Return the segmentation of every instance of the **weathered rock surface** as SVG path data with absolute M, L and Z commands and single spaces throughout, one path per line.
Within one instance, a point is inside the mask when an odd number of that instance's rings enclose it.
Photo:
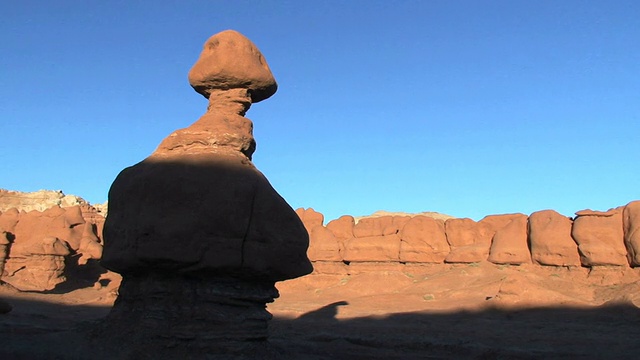
M 580 259 L 576 242 L 572 239 L 571 232 L 573 223 L 571 219 L 552 210 L 545 210 L 532 213 L 529 217 L 529 237 L 532 259 L 537 264 L 555 266 L 581 266 Z
M 343 243 L 337 239 L 335 235 L 323 225 L 324 221 L 324 215 L 311 208 L 306 209 L 300 208 L 295 211 L 300 218 L 309 234 L 309 246 L 307 254 L 309 260 L 313 262 L 318 261 L 342 261 L 341 253 L 343 248 Z
M 343 256 L 344 261 L 351 262 L 398 262 L 400 259 L 400 237 L 396 234 L 391 235 L 362 237 L 355 237 L 345 241 Z
M 304 225 L 309 231 L 317 226 L 323 226 L 324 222 L 324 215 L 316 211 L 312 208 L 304 209 L 305 208 L 296 209 L 296 213 L 300 218 Z
M 264 100 L 275 92 L 276 84 L 262 55 L 248 39 L 234 31 L 223 31 L 206 41 L 203 52 L 189 74 L 191 86 L 210 100 L 207 112 L 191 126 L 176 131 L 163 140 L 153 154 L 141 162 L 122 171 L 115 180 L 109 192 L 109 211 L 104 230 L 105 247 L 102 256 L 102 265 L 123 275 L 120 294 L 106 324 L 111 329 L 136 329 L 136 333 L 127 332 L 126 341 L 142 340 L 139 350 L 168 359 L 171 355 L 164 352 L 167 338 L 177 342 L 177 347 L 188 347 L 194 357 L 226 354 L 230 358 L 237 356 L 261 357 L 266 345 L 268 313 L 264 305 L 278 296 L 274 282 L 309 274 L 313 270 L 307 257 L 308 233 L 299 217 L 250 161 L 255 147 L 251 121 L 243 116 L 253 102 Z
M 622 214 L 622 208 L 617 208 L 604 212 L 600 211 L 586 210 L 576 212 L 577 217 L 574 221 L 572 229 L 572 235 L 578 245 L 582 265 L 587 266 L 610 265 L 624 266 L 628 264 L 627 255 L 627 251 L 625 247 Z
M 442 263 L 449 253 L 450 249 L 445 233 L 444 221 L 425 216 L 415 216 L 405 224 L 400 233 L 401 242 L 400 249 L 400 261 L 407 262 Z
M 397 229 L 393 228 L 393 216 L 381 216 L 383 217 L 365 218 L 361 219 L 354 225 L 353 230 L 354 237 L 360 238 L 361 237 L 382 236 L 397 233 Z
M 527 216 L 523 214 L 516 214 L 516 216 L 508 215 L 512 218 L 505 225 L 497 229 L 493 237 L 488 260 L 493 263 L 500 264 L 522 264 L 531 262 L 531 255 L 527 243 Z
M 42 190 L 31 192 L 23 192 L 0 189 L 0 213 L 15 207 L 19 211 L 24 211 L 28 212 L 33 210 L 42 211 L 55 206 L 66 207 L 78 206 L 88 204 L 85 200 L 80 197 L 73 195 L 65 195 L 62 191 Z
M 640 266 L 640 201 L 632 201 L 624 207 L 623 214 L 624 240 L 628 253 L 628 259 L 631 266 Z
M 457 218 L 446 219 L 445 226 L 446 237 L 451 249 L 450 253 L 446 256 L 445 261 L 449 263 L 470 263 L 483 261 L 487 260 L 492 240 L 486 237 L 484 227 L 471 219 L 465 218 L 455 219 Z
M 42 212 L 34 210 L 27 212 L 19 212 L 15 209 L 8 210 L 0 215 L 0 222 L 5 230 L 5 236 L 10 243 L 6 247 L 8 251 L 2 279 L 20 290 L 32 290 L 41 291 L 53 289 L 56 285 L 65 281 L 64 271 L 67 264 L 78 265 L 85 265 L 86 261 L 77 261 L 82 258 L 90 258 L 99 259 L 101 252 L 102 244 L 96 233 L 98 229 L 83 217 L 83 213 L 80 206 L 62 208 L 58 206 L 48 208 Z M 54 245 L 48 246 L 49 241 Z
M 261 53 L 251 41 L 237 32 L 228 30 L 217 34 L 208 39 L 198 60 L 189 72 L 189 82 L 195 90 L 209 100 L 211 95 L 215 91 L 234 89 L 244 89 L 248 90 L 252 103 L 256 103 L 272 96 L 277 91 L 277 84 L 266 61 Z
M 354 237 L 353 229 L 355 225 L 355 221 L 353 217 L 349 215 L 345 215 L 329 222 L 326 227 L 333 233 L 336 238 L 344 240 Z

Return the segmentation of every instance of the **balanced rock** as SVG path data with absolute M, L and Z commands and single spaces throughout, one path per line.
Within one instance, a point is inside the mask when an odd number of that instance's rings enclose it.
M 209 100 L 212 93 L 216 91 L 234 89 L 247 89 L 251 98 L 251 102 L 256 103 L 272 96 L 277 91 L 277 84 L 263 55 L 251 41 L 236 31 L 226 30 L 213 36 L 206 41 L 200 57 L 189 73 L 188 77 L 190 83 L 195 90 Z
M 262 55 L 247 38 L 235 31 L 224 31 L 206 41 L 202 54 L 190 72 L 189 79 L 195 90 L 209 99 L 208 111 L 191 126 L 174 132 L 161 142 L 156 151 L 143 161 L 121 171 L 109 190 L 109 212 L 104 229 L 104 248 L 101 264 L 123 276 L 118 298 L 106 322 L 108 328 L 122 335 L 121 340 L 156 358 L 188 357 L 216 357 L 232 358 L 242 354 L 248 358 L 268 358 L 267 327 L 270 316 L 264 305 L 278 296 L 274 282 L 309 274 L 313 269 L 307 257 L 308 233 L 299 217 L 250 161 L 255 147 L 251 121 L 243 116 L 253 102 L 264 100 L 275 92 L 276 84 Z M 167 351 L 167 342 L 176 345 Z M 123 358 L 133 354 L 114 354 Z

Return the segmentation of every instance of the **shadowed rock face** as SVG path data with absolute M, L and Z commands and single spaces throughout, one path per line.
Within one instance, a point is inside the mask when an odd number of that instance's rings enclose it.
M 102 265 L 123 275 L 120 294 L 107 322 L 112 330 L 129 329 L 134 338 L 143 338 L 141 350 L 155 352 L 154 340 L 170 338 L 194 351 L 189 355 L 245 352 L 244 341 L 266 340 L 269 315 L 264 305 L 279 295 L 273 283 L 307 274 L 313 270 L 307 256 L 308 234 L 298 216 L 249 160 L 255 148 L 251 121 L 243 116 L 251 103 L 265 99 L 275 93 L 275 82 L 261 54 L 249 40 L 235 31 L 225 31 L 209 39 L 201 56 L 189 74 L 191 85 L 210 100 L 207 113 L 189 127 L 178 130 L 164 139 L 154 153 L 143 161 L 122 171 L 115 180 L 109 192 L 109 211 L 104 230 L 105 243 Z

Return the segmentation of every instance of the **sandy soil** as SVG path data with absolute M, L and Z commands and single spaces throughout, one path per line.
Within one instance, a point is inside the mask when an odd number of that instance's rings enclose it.
M 282 296 L 267 307 L 275 317 L 270 326 L 271 342 L 293 359 L 626 359 L 633 358 L 640 350 L 640 272 L 636 269 L 601 268 L 593 269 L 542 268 L 535 266 L 498 266 L 486 263 L 464 265 L 402 266 L 392 269 L 375 269 L 375 263 L 363 270 L 351 269 L 350 274 L 336 275 L 317 274 L 277 284 Z M 51 293 L 19 292 L 7 286 L 1 286 L 0 297 L 13 306 L 12 312 L 0 316 L 0 359 L 89 359 L 97 356 L 86 342 L 87 334 L 107 314 L 115 296 L 106 288 L 60 289 Z

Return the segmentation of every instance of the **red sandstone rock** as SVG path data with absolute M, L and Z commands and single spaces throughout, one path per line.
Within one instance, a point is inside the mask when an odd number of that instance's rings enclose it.
M 395 262 L 399 261 L 400 247 L 400 239 L 398 235 L 394 234 L 395 235 L 362 237 L 358 238 L 352 238 L 346 241 L 343 256 L 344 261 L 351 262 L 383 262 L 388 261 Z
M 364 237 L 379 236 L 395 234 L 397 230 L 394 231 L 393 220 L 393 216 L 384 216 L 378 217 L 363 218 L 358 221 L 353 228 L 353 233 L 355 237 Z
M 406 224 L 410 221 L 412 217 L 410 216 L 393 216 L 393 219 L 391 227 L 391 232 L 394 233 L 400 233 Z M 385 230 L 385 232 L 389 231 L 390 230 Z
M 3 212 L 0 216 L 0 227 L 9 233 L 13 233 L 15 229 L 16 224 L 17 224 L 20 212 L 16 208 L 12 208 Z
M 523 214 L 518 214 L 514 216 L 509 215 L 511 219 L 508 223 L 501 228 L 497 229 L 493 237 L 488 260 L 493 263 L 502 264 L 522 264 L 531 262 L 531 255 L 528 248 L 527 241 L 527 216 Z
M 93 230 L 94 228 L 94 234 L 99 240 L 99 242 L 102 242 L 102 235 L 104 227 L 105 218 L 103 214 L 98 211 L 94 206 L 84 205 L 79 208 L 81 208 L 82 216 L 86 223 L 94 225 Z
M 345 215 L 335 220 L 330 221 L 327 225 L 327 229 L 331 231 L 337 239 L 349 239 L 354 237 L 353 230 L 355 223 L 354 218 L 349 215 Z
M 79 206 L 62 208 L 55 206 L 42 211 L 19 212 L 9 210 L 2 215 L 3 223 L 8 225 L 12 230 L 6 234 L 11 238 L 12 242 L 9 253 L 6 257 L 5 266 L 5 280 L 20 289 L 29 290 L 47 290 L 66 279 L 62 275 L 65 264 L 65 259 L 71 252 L 81 254 L 80 259 L 99 258 L 102 246 L 96 236 L 94 228 L 85 223 Z M 61 253 L 54 248 L 50 249 L 51 253 L 43 253 L 39 250 L 34 252 L 34 249 L 40 249 L 48 246 L 45 239 L 57 239 L 54 244 L 63 244 L 66 250 Z M 43 280 L 32 280 L 36 276 L 41 276 Z
M 189 80 L 194 89 L 209 99 L 208 111 L 189 127 L 175 131 L 162 141 L 154 153 L 141 162 L 121 171 L 109 190 L 109 208 L 104 230 L 103 266 L 123 276 L 118 298 L 106 322 L 106 334 L 118 334 L 120 340 L 132 343 L 133 353 L 143 353 L 147 356 L 172 358 L 167 351 L 196 358 L 237 357 L 264 358 L 266 347 L 268 313 L 264 305 L 279 295 L 274 282 L 309 274 L 313 269 L 307 255 L 309 234 L 300 218 L 250 161 L 255 148 L 252 122 L 244 116 L 251 104 L 267 98 L 275 92 L 276 84 L 261 54 L 249 40 L 235 31 L 224 31 L 208 40 L 200 57 L 189 73 Z
M 94 224 L 89 223 L 85 223 L 82 237 L 80 241 L 80 245 L 78 251 L 82 255 L 78 260 L 78 265 L 85 265 L 89 259 L 94 259 L 98 260 L 101 259 L 103 248 L 98 237 L 96 236 L 94 228 Z
M 299 216 L 305 227 L 309 232 L 317 226 L 323 226 L 324 222 L 324 215 L 321 213 L 316 211 L 312 208 L 304 209 L 305 208 L 300 208 L 295 210 L 296 214 Z
M 15 256 L 12 248 L 9 261 L 6 265 L 13 265 L 12 269 L 8 270 L 9 276 L 4 279 L 9 283 L 20 290 L 41 291 L 53 289 L 56 285 L 65 281 L 64 271 L 65 267 L 65 256 L 69 255 L 70 251 L 65 243 L 54 237 L 46 237 L 38 241 L 32 240 L 27 246 L 23 248 L 21 256 Z
M 331 231 L 321 225 L 317 225 L 311 229 L 309 247 L 307 254 L 308 258 L 312 261 L 334 261 L 338 262 L 342 261 L 341 250 L 341 242 L 338 241 Z
M 408 262 L 442 263 L 450 251 L 446 238 L 444 225 L 444 221 L 424 216 L 415 216 L 405 224 L 400 234 L 401 241 L 400 250 L 400 262 Z
M 122 273 L 137 272 L 142 268 L 179 269 L 183 272 L 205 272 L 209 274 L 228 274 L 231 269 L 236 277 L 268 279 L 276 281 L 303 275 L 313 270 L 307 258 L 308 234 L 298 216 L 249 160 L 255 148 L 251 121 L 243 116 L 258 93 L 263 98 L 275 83 L 261 74 L 269 68 L 255 59 L 263 57 L 247 38 L 234 31 L 225 31 L 209 39 L 201 56 L 190 73 L 190 81 L 197 91 L 210 97 L 207 113 L 189 127 L 176 131 L 162 141 L 152 155 L 140 163 L 122 171 L 109 191 L 109 213 L 105 225 L 105 246 L 102 263 L 111 270 Z
M 452 249 L 445 259 L 445 262 L 452 263 L 467 263 L 478 262 L 487 260 L 490 246 L 490 239 L 487 239 L 483 227 L 471 219 L 467 218 L 452 218 L 446 220 L 445 225 L 446 239 Z
M 515 218 L 522 216 L 524 214 L 500 214 L 496 215 L 490 215 L 486 216 L 478 222 L 481 228 L 481 232 L 485 240 L 491 243 L 496 231 L 506 226 L 509 222 Z
M 632 201 L 624 207 L 623 214 L 624 236 L 625 243 L 628 253 L 628 257 L 629 263 L 633 266 L 640 266 L 640 201 Z
M 559 266 L 580 266 L 580 259 L 576 242 L 571 236 L 572 226 L 572 220 L 552 210 L 543 210 L 531 214 L 529 218 L 529 238 L 531 249 L 531 253 L 534 263 L 542 265 Z
M 586 266 L 609 265 L 617 265 L 621 266 L 628 265 L 627 252 L 624 242 L 624 236 L 622 216 L 622 209 L 618 208 L 604 212 L 588 210 L 578 211 L 572 227 L 572 236 L 578 245 L 582 265 Z
M 198 60 L 189 73 L 189 82 L 194 89 L 208 99 L 211 94 L 212 90 L 226 90 L 236 88 L 248 89 L 251 96 L 251 102 L 256 103 L 273 95 L 277 89 L 277 85 L 266 61 L 255 45 L 248 39 L 238 32 L 231 30 L 226 30 L 213 36 L 206 41 L 202 52 Z

